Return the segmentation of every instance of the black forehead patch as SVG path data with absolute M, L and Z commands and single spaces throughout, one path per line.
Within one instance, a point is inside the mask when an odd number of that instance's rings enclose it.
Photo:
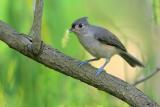
M 83 17 L 81 18 L 80 18 L 74 21 L 72 25 L 77 25 L 81 23 L 82 24 L 87 25 L 88 23 L 87 18 L 89 17 Z
M 72 26 L 72 28 L 75 28 L 76 24 L 73 23 Z

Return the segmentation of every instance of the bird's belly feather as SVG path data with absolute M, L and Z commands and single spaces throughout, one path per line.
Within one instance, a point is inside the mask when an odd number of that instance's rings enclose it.
M 92 37 L 86 36 L 87 37 L 83 37 L 79 38 L 79 39 L 81 43 L 88 52 L 94 56 L 100 58 L 109 58 L 113 56 L 115 53 L 116 55 L 117 49 L 115 47 L 101 43 L 97 40 Z

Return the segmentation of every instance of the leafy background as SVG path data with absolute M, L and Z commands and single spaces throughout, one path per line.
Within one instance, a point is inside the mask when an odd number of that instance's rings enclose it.
M 91 57 L 80 44 L 74 34 L 69 34 L 68 41 L 63 48 L 62 40 L 65 40 L 64 34 L 74 20 L 85 15 L 89 17 L 89 22 L 107 28 L 118 36 L 127 48 L 129 52 L 138 58 L 146 64 L 146 69 L 132 68 L 123 60 L 118 56 L 114 56 L 106 69 L 110 73 L 128 82 L 132 83 L 141 76 L 145 76 L 154 70 L 160 63 L 160 45 L 159 41 L 160 35 L 160 0 L 86 0 L 44 0 L 44 11 L 42 29 L 42 39 L 53 47 L 58 49 L 68 55 L 81 60 L 87 59 Z M 79 81 L 49 69 L 42 65 L 26 57 L 11 49 L 1 41 L 0 44 L 0 107 L 120 107 L 128 107 L 127 104 L 110 95 L 100 91 Z M 24 33 L 28 33 L 32 24 L 34 5 L 34 1 L 30 0 L 0 0 L 0 19 L 8 23 L 18 31 Z M 147 95 L 157 102 L 160 102 L 160 92 L 159 80 L 160 73 L 155 76 L 141 85 L 136 86 L 139 88 Z M 92 65 L 98 67 L 103 63 L 103 60 L 92 63 Z

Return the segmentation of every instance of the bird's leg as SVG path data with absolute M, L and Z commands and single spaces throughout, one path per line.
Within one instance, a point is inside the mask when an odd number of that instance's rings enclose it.
M 105 62 L 101 67 L 97 69 L 96 73 L 96 77 L 97 76 L 102 72 L 104 71 L 104 67 L 108 64 L 109 60 L 108 57 Z
M 79 66 L 81 66 L 90 62 L 95 61 L 101 59 L 99 58 L 94 58 L 92 59 L 88 59 L 90 60 L 83 61 L 79 63 Z

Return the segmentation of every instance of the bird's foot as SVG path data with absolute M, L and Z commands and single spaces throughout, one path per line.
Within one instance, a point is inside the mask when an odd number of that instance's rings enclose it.
M 96 72 L 96 76 L 97 76 L 105 70 L 101 67 L 102 68 L 98 68 Z
M 88 64 L 88 62 L 87 61 L 83 61 L 78 64 L 79 67 L 83 65 Z

